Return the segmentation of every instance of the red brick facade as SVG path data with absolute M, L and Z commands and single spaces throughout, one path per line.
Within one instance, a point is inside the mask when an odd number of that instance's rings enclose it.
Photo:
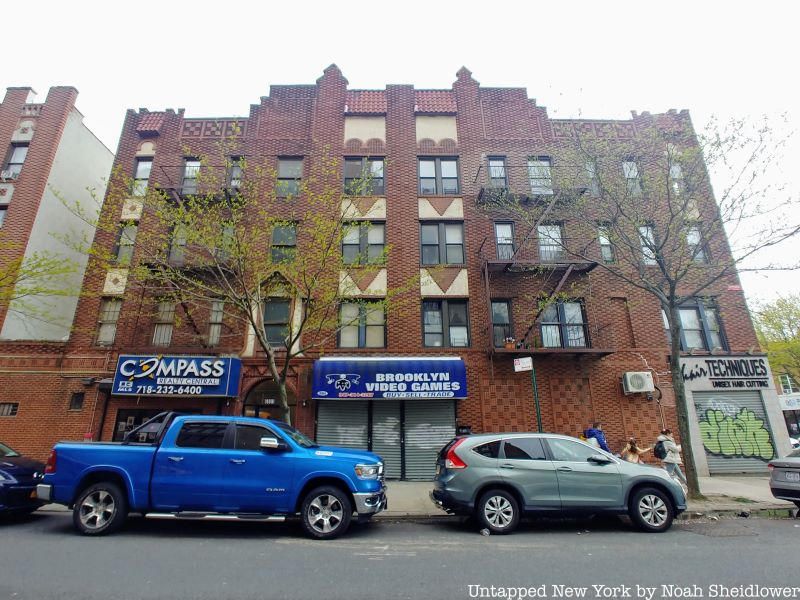
M 485 239 L 493 240 L 493 221 L 476 205 L 481 183 L 474 178 L 487 156 L 506 155 L 510 164 L 522 165 L 531 154 L 558 157 L 565 129 L 577 122 L 553 121 L 521 88 L 482 88 L 464 68 L 450 90 L 420 91 L 406 85 L 390 85 L 379 91 L 352 91 L 336 66 L 330 66 L 315 85 L 275 86 L 241 121 L 243 154 L 253 158 L 304 157 L 306 170 L 311 169 L 327 149 L 336 156 L 385 156 L 386 241 L 391 247 L 387 268 L 389 287 L 401 285 L 420 272 L 419 156 L 458 157 L 469 290 L 470 347 L 466 348 L 423 348 L 421 301 L 402 313 L 388 315 L 386 350 L 329 350 L 326 354 L 461 356 L 467 366 L 469 397 L 457 402 L 457 423 L 478 432 L 536 430 L 536 415 L 530 372 L 514 373 L 512 353 L 490 352 L 491 326 L 480 251 Z M 209 354 L 188 331 L 176 328 L 171 349 L 150 347 L 153 329 L 147 298 L 125 295 L 114 345 L 106 349 L 94 345 L 105 270 L 91 266 L 85 277 L 85 289 L 93 291 L 80 301 L 73 336 L 65 344 L 46 348 L 4 347 L 0 352 L 0 385 L 4 400 L 13 398 L 21 404 L 16 418 L 0 418 L 0 439 L 31 455 L 43 457 L 56 438 L 82 439 L 87 432 L 95 439 L 110 439 L 119 408 L 197 408 L 209 413 L 242 414 L 243 400 L 251 388 L 268 378 L 262 358 L 245 358 L 240 397 L 234 401 L 162 401 L 110 398 L 98 388 L 98 379 L 111 377 L 118 353 Z M 668 348 L 657 301 L 640 290 L 625 286 L 599 268 L 587 273 L 575 273 L 568 282 L 582 288 L 592 347 L 614 352 L 533 353 L 544 430 L 577 435 L 593 420 L 602 420 L 612 448 L 618 450 L 629 435 L 649 443 L 664 423 L 675 429 L 674 403 L 668 372 Z M 144 141 L 155 144 L 151 184 L 183 162 L 185 146 L 197 153 L 209 152 L 232 127 L 233 119 L 185 119 L 181 111 L 150 112 L 127 112 L 114 165 L 132 177 L 137 152 Z M 552 289 L 560 275 L 533 277 L 502 273 L 492 275 L 490 297 L 511 300 L 514 334 L 520 340 L 533 318 L 530 298 L 538 291 Z M 713 289 L 731 351 L 743 351 L 758 345 L 741 290 L 729 289 L 735 278 Z M 577 123 L 624 142 L 665 123 L 675 122 L 691 127 L 687 112 L 633 116 L 632 120 Z M 294 425 L 311 436 L 315 433 L 315 403 L 311 398 L 310 372 L 314 356 L 299 360 L 291 384 L 297 402 Z M 663 395 L 661 405 L 640 395 L 624 396 L 620 382 L 623 372 L 653 370 Z M 345 118 L 354 115 L 385 115 L 385 140 L 345 140 Z M 417 115 L 454 115 L 458 139 L 416 139 Z M 213 353 L 240 353 L 245 343 L 244 334 L 229 336 Z M 87 392 L 82 411 L 67 411 L 71 392 Z M 98 232 L 95 243 L 113 247 L 111 235 Z

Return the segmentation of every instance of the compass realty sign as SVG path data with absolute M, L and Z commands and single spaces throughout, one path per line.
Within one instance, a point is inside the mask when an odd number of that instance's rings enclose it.
M 340 358 L 324 358 L 315 362 L 314 369 L 312 396 L 319 399 L 395 399 L 418 398 L 465 398 L 467 394 L 466 374 L 463 361 L 456 357 L 394 357 L 390 358 L 370 357 L 344 357 Z
M 112 388 L 113 395 L 162 396 L 190 396 L 229 397 L 238 395 L 241 362 L 239 358 L 204 356 L 143 356 L 121 355 L 118 360 Z

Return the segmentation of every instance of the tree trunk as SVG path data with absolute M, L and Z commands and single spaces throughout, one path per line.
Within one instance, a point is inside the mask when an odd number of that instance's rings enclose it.
M 694 454 L 691 441 L 688 411 L 683 377 L 680 362 L 680 317 L 678 305 L 669 306 L 670 336 L 670 343 L 671 347 L 670 364 L 671 376 L 675 398 L 678 429 L 680 435 L 682 455 L 687 482 L 689 498 L 697 498 L 701 496 L 697 474 L 695 469 Z
M 288 396 L 286 386 L 286 372 L 280 373 L 275 362 L 274 352 L 270 346 L 268 351 L 265 347 L 269 369 L 272 376 L 279 389 L 279 399 L 280 405 L 283 415 L 283 419 L 288 425 L 292 425 L 290 412 L 288 402 Z

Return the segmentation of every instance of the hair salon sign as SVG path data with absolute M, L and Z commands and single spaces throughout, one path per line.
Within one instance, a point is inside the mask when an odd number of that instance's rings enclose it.
M 732 390 L 765 389 L 773 387 L 771 372 L 766 357 L 739 356 L 721 357 L 681 358 L 681 370 L 683 379 L 687 386 L 695 390 Z

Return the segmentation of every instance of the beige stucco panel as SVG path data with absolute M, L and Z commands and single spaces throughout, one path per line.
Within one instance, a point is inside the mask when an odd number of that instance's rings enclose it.
M 12 135 L 12 142 L 28 142 L 32 140 L 35 128 L 35 124 L 33 120 L 26 120 L 21 121 L 18 126 L 14 131 Z
M 143 141 L 137 150 L 136 155 L 138 157 L 150 157 L 155 154 L 156 146 L 154 142 L 150 141 Z
M 368 117 L 362 116 L 345 116 L 344 143 L 351 139 L 358 139 L 365 142 L 370 139 L 379 139 L 385 143 L 386 139 L 386 126 L 385 117 L 381 116 Z
M 420 286 L 421 296 L 426 297 L 435 297 L 439 296 L 443 297 L 450 296 L 461 297 L 469 295 L 468 274 L 466 269 L 461 269 L 448 290 L 442 290 L 430 274 L 428 269 L 422 268 L 420 271 Z
M 344 297 L 364 296 L 383 297 L 387 296 L 388 284 L 387 269 L 380 269 L 377 273 L 373 281 L 365 290 L 361 290 L 347 271 L 340 271 L 339 284 L 339 294 Z
M 457 128 L 455 116 L 427 116 L 421 115 L 416 117 L 416 136 L 417 142 L 423 139 L 431 139 L 438 143 L 445 139 L 451 139 L 457 142 Z
M 439 213 L 426 198 L 419 198 L 418 203 L 419 219 L 464 219 L 463 198 L 455 198 L 442 216 Z
M 120 220 L 123 221 L 140 221 L 143 209 L 143 199 L 131 198 L 124 201 Z
M 120 296 L 124 294 L 126 288 L 129 270 L 127 269 L 116 268 L 108 270 L 103 289 L 103 294 L 110 296 Z
M 0 183 L 0 204 L 9 204 L 13 195 L 14 187 L 14 183 Z
M 386 198 L 381 197 L 377 199 L 373 206 L 363 215 L 349 198 L 342 199 L 341 212 L 343 219 L 357 219 L 386 220 Z

